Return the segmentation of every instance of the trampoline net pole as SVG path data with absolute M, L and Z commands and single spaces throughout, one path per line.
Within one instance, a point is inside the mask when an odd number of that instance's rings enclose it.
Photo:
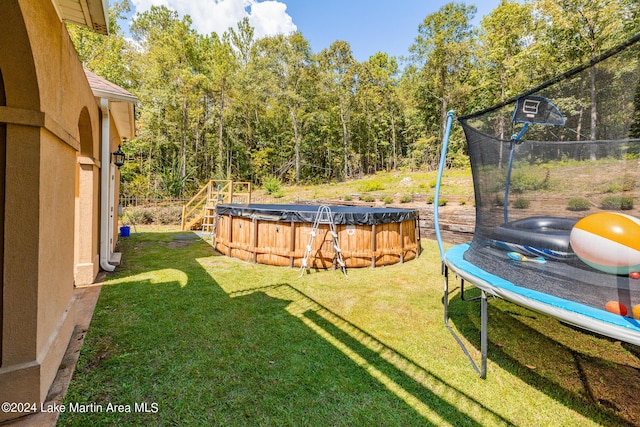
M 509 192 L 511 180 L 511 174 L 513 166 L 513 161 L 514 155 L 515 145 L 519 143 L 522 137 L 523 137 L 529 126 L 529 123 L 525 123 L 523 128 L 518 134 L 513 136 L 510 143 L 510 147 L 508 167 L 505 187 L 505 191 L 503 203 L 504 217 L 504 222 L 507 223 L 508 221 L 508 212 Z
M 449 137 L 454 115 L 454 110 L 447 112 L 447 119 L 445 131 L 443 139 L 442 147 L 439 166 L 434 197 L 434 225 L 437 243 L 439 248 L 441 261 L 444 261 L 444 247 L 441 236 L 439 222 L 439 214 L 438 210 L 439 206 L 440 190 L 443 172 L 446 166 L 446 155 L 448 148 Z

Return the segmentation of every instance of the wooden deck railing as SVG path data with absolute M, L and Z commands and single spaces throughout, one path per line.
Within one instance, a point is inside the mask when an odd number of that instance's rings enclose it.
M 202 222 L 205 217 L 207 209 L 212 209 L 219 203 L 239 203 L 248 204 L 251 200 L 251 182 L 235 182 L 231 180 L 210 180 L 200 189 L 198 193 L 194 196 L 183 206 L 181 228 L 185 230 L 197 228 Z

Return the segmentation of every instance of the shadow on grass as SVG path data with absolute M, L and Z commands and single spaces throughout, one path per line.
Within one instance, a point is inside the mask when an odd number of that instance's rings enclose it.
M 59 425 L 351 425 L 514 425 L 501 415 L 301 292 L 285 281 L 262 287 L 248 282 L 228 293 L 211 275 L 221 264 L 204 267 L 198 260 L 212 257 L 211 246 L 196 237 L 189 239 L 165 233 L 140 233 L 123 242 L 124 264 L 118 273 L 111 276 L 102 291 L 65 404 L 85 405 L 88 410 L 62 413 Z M 489 350 L 491 360 L 574 410 L 604 425 L 623 424 L 623 418 L 593 407 L 591 399 L 523 365 L 518 358 L 494 343 Z M 476 304 L 459 305 L 455 299 L 451 302 L 455 325 L 477 347 Z M 491 305 L 491 328 L 507 323 L 515 326 L 527 338 L 538 334 L 512 315 Z M 539 334 L 530 350 L 543 352 L 550 339 Z M 130 411 L 108 411 L 108 404 L 129 405 Z M 496 315 L 506 317 L 506 322 L 495 322 Z M 150 412 L 138 411 L 145 402 Z
M 484 425 L 488 422 L 492 425 L 514 425 L 498 414 L 485 407 L 473 398 L 456 389 L 442 379 L 422 367 L 401 353 L 385 344 L 289 284 L 282 284 L 231 293 L 231 297 L 243 296 L 258 291 L 264 292 L 273 297 L 291 302 L 285 309 L 292 315 L 300 319 L 309 328 L 346 356 L 363 371 L 367 373 L 421 415 L 429 424 L 436 425 L 446 424 L 476 426 Z M 478 409 L 484 413 L 482 421 L 473 419 L 469 412 L 477 412 Z M 446 400 L 441 396 L 443 388 L 445 390 Z M 465 407 L 467 412 L 460 410 Z
M 638 349 L 634 346 L 621 344 L 605 337 L 563 324 L 554 319 L 508 302 L 489 298 L 488 315 L 489 361 L 514 374 L 530 385 L 588 417 L 600 424 L 609 426 L 640 425 L 640 407 L 637 403 L 640 392 L 640 371 L 637 360 L 633 360 L 636 366 L 615 360 L 608 353 L 599 358 L 579 349 L 597 340 L 602 348 L 616 350 L 626 348 L 630 355 L 627 360 L 638 359 Z M 480 334 L 480 304 L 478 300 L 462 300 L 459 293 L 453 288 L 450 292 L 449 309 L 450 320 L 455 326 L 457 331 L 475 347 L 476 358 L 479 362 Z M 567 340 L 558 340 L 542 331 L 550 327 L 567 336 Z M 465 297 L 469 299 L 480 295 L 478 288 L 465 289 Z
M 171 235 L 152 236 L 142 233 L 123 243 L 124 261 L 121 271 L 109 278 L 102 290 L 76 371 L 64 403 L 71 410 L 61 414 L 59 425 L 350 425 L 484 425 L 489 418 L 493 424 L 509 425 L 509 422 L 453 388 L 287 284 L 281 284 L 227 294 L 197 260 L 211 256 L 211 246 L 195 237 L 190 245 L 181 236 L 177 245 Z M 430 388 L 447 386 L 446 399 Z M 471 413 L 464 413 L 456 404 L 462 400 Z M 474 420 L 479 409 L 485 422 Z

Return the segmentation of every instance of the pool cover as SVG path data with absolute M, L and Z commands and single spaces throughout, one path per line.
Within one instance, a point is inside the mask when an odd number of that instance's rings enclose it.
M 284 222 L 297 222 L 314 223 L 320 205 L 268 204 L 219 204 L 216 208 L 217 215 L 226 215 L 255 218 L 261 220 Z M 416 210 L 395 208 L 381 208 L 350 206 L 330 206 L 333 217 L 334 224 L 370 225 L 402 222 L 417 219 Z

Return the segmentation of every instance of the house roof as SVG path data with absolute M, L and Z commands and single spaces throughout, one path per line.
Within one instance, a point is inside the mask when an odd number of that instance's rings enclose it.
M 95 97 L 107 99 L 109 102 L 109 108 L 114 122 L 121 137 L 130 138 L 135 137 L 135 118 L 134 116 L 135 108 L 138 98 L 123 88 L 105 79 L 86 69 L 85 74 Z
M 86 76 L 94 95 L 113 100 L 136 103 L 138 98 L 125 89 L 86 69 L 84 69 Z
M 51 0 L 62 21 L 69 22 L 87 27 L 98 33 L 108 35 L 108 0 Z

